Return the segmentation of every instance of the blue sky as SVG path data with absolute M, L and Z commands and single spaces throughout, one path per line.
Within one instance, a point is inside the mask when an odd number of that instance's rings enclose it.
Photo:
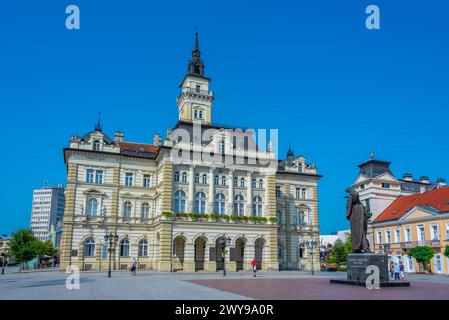
M 103 130 L 111 136 L 115 130 L 123 130 L 127 141 L 151 142 L 154 132 L 165 133 L 177 120 L 176 96 L 193 46 L 195 26 L 198 26 L 202 56 L 216 96 L 213 112 L 215 122 L 258 128 L 279 128 L 281 156 L 285 155 L 290 138 L 295 153 L 304 155 L 324 176 L 319 185 L 320 228 L 323 234 L 349 227 L 344 217 L 344 189 L 353 182 L 358 172 L 357 165 L 367 159 L 372 150 L 381 159 L 392 161 L 392 170 L 398 176 L 410 171 L 415 176 L 427 175 L 433 180 L 442 177 L 449 178 L 449 137 L 447 120 L 449 113 L 449 55 L 447 14 L 449 5 L 446 1 L 356 1 L 336 0 L 302 1 L 132 1 L 125 2 L 73 0 L 69 1 L 8 1 L 3 4 L 0 13 L 0 118 L 2 146 L 0 160 L 3 181 L 0 194 L 0 235 L 29 225 L 32 189 L 42 186 L 45 179 L 54 184 L 64 183 L 66 174 L 62 151 L 72 134 L 83 134 L 93 129 L 98 111 L 102 111 Z M 370 4 L 379 5 L 381 12 L 381 30 L 366 30 L 365 25 L 365 7 Z M 65 29 L 65 9 L 68 4 L 77 4 L 81 12 L 81 30 Z

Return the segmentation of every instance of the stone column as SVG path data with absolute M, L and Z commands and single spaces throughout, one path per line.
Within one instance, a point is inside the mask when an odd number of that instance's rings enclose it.
M 234 189 L 234 169 L 229 169 L 228 178 L 228 197 L 227 212 L 229 215 L 233 214 Z
M 215 184 L 214 177 L 214 169 L 212 166 L 209 170 L 209 188 L 208 209 L 207 211 L 210 215 L 210 213 L 214 213 L 214 182 Z
M 194 166 L 190 166 L 189 171 L 189 178 L 188 176 L 189 182 L 188 180 L 189 186 L 189 191 L 187 205 L 187 211 L 190 213 L 194 211 Z
M 247 174 L 247 194 L 245 215 L 247 216 L 251 216 L 252 214 L 252 172 L 248 171 Z
M 171 233 L 172 223 L 171 221 L 161 221 L 159 232 L 159 253 L 158 270 L 161 271 L 167 272 L 171 271 L 172 259 L 171 253 L 172 247 L 171 249 L 172 243 L 172 237 Z
M 195 244 L 191 242 L 185 244 L 184 255 L 183 272 L 195 272 L 195 265 L 194 254 L 195 250 L 194 248 Z

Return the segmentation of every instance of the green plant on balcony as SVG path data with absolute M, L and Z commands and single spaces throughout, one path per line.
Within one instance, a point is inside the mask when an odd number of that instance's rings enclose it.
M 235 221 L 239 221 L 239 216 L 234 214 L 232 214 L 230 218 L 231 218 L 231 220 Z
M 278 219 L 277 217 L 270 217 L 269 219 L 270 223 L 274 224 L 277 223 Z
M 241 216 L 240 219 L 241 220 L 246 222 L 250 220 L 250 217 L 246 216 Z
M 267 218 L 265 217 L 257 217 L 257 221 L 260 223 L 266 223 L 267 222 Z
M 230 218 L 231 217 L 227 214 L 226 214 L 224 216 L 223 214 L 223 218 L 227 221 L 225 222 L 229 222 Z
M 191 221 L 195 221 L 195 217 L 196 217 L 195 213 L 189 213 L 188 216 L 189 217 Z
M 255 222 L 253 223 L 257 222 L 257 216 L 251 216 L 250 219 L 250 221 Z
M 173 216 L 172 212 L 162 212 L 162 214 L 165 218 L 169 219 Z

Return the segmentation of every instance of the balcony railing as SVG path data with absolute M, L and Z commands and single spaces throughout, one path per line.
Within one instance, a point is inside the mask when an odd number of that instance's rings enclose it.
M 427 246 L 433 248 L 440 248 L 441 246 L 441 241 L 439 240 L 426 240 L 422 241 L 418 241 L 400 242 L 394 242 L 388 243 L 376 244 L 376 249 L 380 251 L 388 250 L 401 249 L 410 249 L 419 246 Z

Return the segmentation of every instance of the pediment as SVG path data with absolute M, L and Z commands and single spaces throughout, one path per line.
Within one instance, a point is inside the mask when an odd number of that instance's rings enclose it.
M 438 214 L 426 208 L 420 207 L 415 207 L 402 217 L 401 220 L 407 221 L 405 220 L 411 220 L 423 218 L 435 216 L 433 215 Z
M 359 174 L 359 175 L 354 183 L 354 185 L 356 184 L 363 183 L 365 181 L 369 180 L 365 175 L 361 174 Z
M 106 194 L 102 191 L 98 189 L 94 188 L 90 188 L 90 189 L 83 191 L 83 194 L 95 194 L 103 195 Z
M 399 180 L 394 177 L 394 176 L 387 172 L 386 172 L 382 174 L 378 176 L 377 176 L 373 179 L 378 180 L 393 182 L 399 182 Z

